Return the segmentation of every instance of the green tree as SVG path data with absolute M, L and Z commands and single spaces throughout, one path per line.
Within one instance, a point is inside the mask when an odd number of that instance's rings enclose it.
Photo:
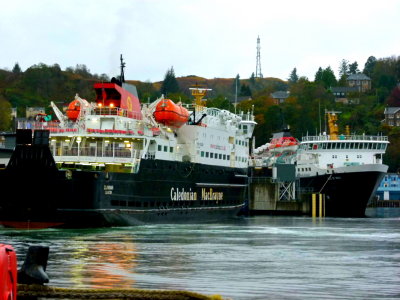
M 342 59 L 342 60 L 339 67 L 339 77 L 341 78 L 343 76 L 348 76 L 349 74 L 349 64 L 348 60 Z
M 370 56 L 367 60 L 364 66 L 363 73 L 370 77 L 372 76 L 372 73 L 374 69 L 375 65 L 377 61 L 377 60 L 374 56 Z
M 349 74 L 356 74 L 360 72 L 360 70 L 358 68 L 358 64 L 356 61 L 351 64 L 349 64 Z
M 240 90 L 239 96 L 252 96 L 251 90 L 249 86 L 245 84 L 242 84 Z
M 163 94 L 166 96 L 170 93 L 177 93 L 180 91 L 178 82 L 175 76 L 173 66 L 170 67 L 172 68 L 168 70 L 166 74 L 160 90 L 161 94 Z
M 234 106 L 233 105 L 226 97 L 222 95 L 218 95 L 217 97 L 208 99 L 206 104 L 208 108 L 209 107 L 213 107 L 227 110 L 232 111 L 234 110 Z
M 299 78 L 297 74 L 297 70 L 295 67 L 290 74 L 288 79 L 289 83 L 293 83 L 292 84 L 297 82 Z
M 321 82 L 322 80 L 323 70 L 320 66 L 317 72 L 316 72 L 314 81 L 317 82 Z
M 12 72 L 15 74 L 20 74 L 22 71 L 18 63 L 19 62 L 15 63 L 14 68 L 13 66 Z
M 253 85 L 256 83 L 255 75 L 254 72 L 253 72 L 250 77 L 249 80 L 250 84 Z
M 139 98 L 142 102 L 147 103 L 148 101 L 152 101 L 156 99 L 155 98 L 159 96 L 158 92 L 154 87 L 152 83 L 148 81 L 144 82 L 141 82 L 136 84 L 137 89 Z
M 320 84 L 326 88 L 329 88 L 336 85 L 337 83 L 337 81 L 333 71 L 329 65 L 326 69 L 319 68 L 315 76 L 315 82 Z

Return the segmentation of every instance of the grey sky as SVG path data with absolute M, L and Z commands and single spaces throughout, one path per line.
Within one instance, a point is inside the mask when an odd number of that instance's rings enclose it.
M 127 64 L 126 79 L 161 81 L 169 67 L 173 66 L 176 76 L 196 75 L 208 78 L 221 77 L 234 77 L 239 73 L 241 78 L 248 78 L 256 68 L 256 42 L 258 34 L 261 39 L 261 63 L 264 77 L 277 77 L 286 80 L 295 66 L 299 76 L 306 76 L 313 80 L 318 67 L 326 68 L 329 64 L 337 75 L 340 60 L 357 61 L 361 70 L 370 55 L 380 58 L 400 54 L 399 24 L 400 0 L 373 1 L 369 0 L 304 1 L 286 0 L 275 1 L 189 0 L 89 0 L 84 1 L 16 0 L 0 0 L 0 68 L 12 68 L 17 61 L 23 70 L 41 62 L 48 64 L 58 63 L 62 69 L 84 63 L 92 73 L 105 73 L 111 76 L 118 74 L 119 66 L 119 54 L 123 54 Z

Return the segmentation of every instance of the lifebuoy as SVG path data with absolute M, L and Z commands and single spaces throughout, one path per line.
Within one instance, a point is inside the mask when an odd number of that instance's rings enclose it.
M 0 244 L 0 300 L 17 300 L 17 265 L 16 254 L 13 247 L 9 245 Z

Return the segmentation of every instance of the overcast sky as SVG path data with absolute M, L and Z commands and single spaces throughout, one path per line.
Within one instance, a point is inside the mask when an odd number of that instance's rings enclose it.
M 123 54 L 127 66 L 125 79 L 157 81 L 163 80 L 167 70 L 173 65 L 176 76 L 196 75 L 208 78 L 221 77 L 235 77 L 238 73 L 242 79 L 247 78 L 256 70 L 256 57 L 257 35 L 261 40 L 261 66 L 264 77 L 277 77 L 286 80 L 295 66 L 299 76 L 306 76 L 312 81 L 318 68 L 330 66 L 337 76 L 340 60 L 347 59 L 350 63 L 357 61 L 361 70 L 370 55 L 380 58 L 400 55 L 400 0 L 348 0 L 344 1 L 252 0 L 243 1 L 223 0 L 70 0 L 61 1 L 51 0 L 0 0 L 0 68 L 11 69 L 17 61 L 23 70 L 37 63 L 53 64 L 58 63 L 62 69 L 84 63 L 92 73 L 105 73 L 112 77 L 119 73 L 119 54 Z

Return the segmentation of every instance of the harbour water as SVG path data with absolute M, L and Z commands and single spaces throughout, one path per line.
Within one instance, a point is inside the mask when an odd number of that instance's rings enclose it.
M 355 219 L 342 219 L 336 218 L 314 219 L 307 217 L 282 217 L 262 216 L 240 219 L 227 223 L 191 225 L 150 225 L 124 228 L 73 230 L 50 229 L 29 231 L 0 228 L 0 243 L 9 243 L 15 247 L 21 265 L 29 245 L 42 245 L 51 246 L 47 270 L 51 285 L 60 287 L 97 288 L 117 287 L 122 288 L 177 289 L 189 290 L 207 294 L 218 294 L 226 298 L 237 299 L 400 299 L 400 209 L 392 208 L 368 209 L 369 218 Z

